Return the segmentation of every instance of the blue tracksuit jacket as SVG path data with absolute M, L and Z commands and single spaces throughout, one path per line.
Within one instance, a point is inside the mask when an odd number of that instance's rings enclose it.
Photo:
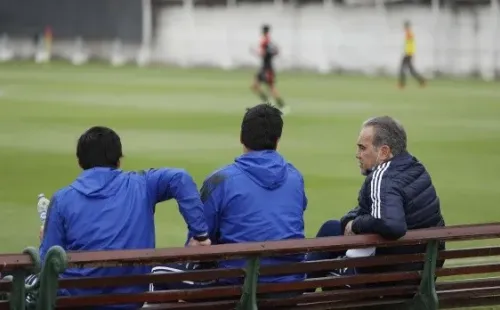
M 201 195 L 209 228 L 209 234 L 213 244 L 222 244 L 269 241 L 305 238 L 304 233 L 304 214 L 307 204 L 302 174 L 276 151 L 254 151 L 236 158 L 235 162 L 214 172 L 204 181 L 201 191 Z M 304 255 L 293 255 L 291 256 L 264 258 L 260 261 L 262 265 L 279 264 L 290 262 L 299 262 L 304 260 Z M 303 274 L 261 277 L 260 282 L 288 282 L 305 279 Z M 245 267 L 245 260 L 228 260 L 219 262 L 219 268 Z M 236 280 L 226 279 L 220 282 L 232 283 Z
M 125 172 L 119 169 L 103 168 L 96 168 L 83 171 L 73 183 L 55 193 L 52 197 L 45 226 L 44 236 L 39 250 L 43 261 L 49 248 L 57 244 L 67 251 L 87 251 L 137 249 L 155 248 L 155 234 L 154 213 L 156 204 L 173 198 L 177 200 L 182 214 L 192 235 L 207 233 L 208 229 L 204 216 L 203 206 L 195 182 L 185 170 L 164 168 L 138 172 Z M 147 274 L 152 268 L 148 266 L 136 266 L 132 267 L 100 268 L 81 268 L 67 269 L 61 277 L 84 277 Z M 63 295 L 74 295 L 112 293 L 134 293 L 148 291 L 148 285 L 132 287 L 102 288 L 84 290 L 76 289 L 64 289 L 59 292 Z M 138 308 L 130 305 L 125 307 Z

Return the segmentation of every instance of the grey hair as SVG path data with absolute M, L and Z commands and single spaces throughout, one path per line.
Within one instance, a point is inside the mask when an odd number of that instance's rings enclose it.
M 391 150 L 394 156 L 396 156 L 406 151 L 407 149 L 407 136 L 404 128 L 399 122 L 388 116 L 381 116 L 369 119 L 363 123 L 363 127 L 373 127 L 374 129 L 373 145 L 377 148 L 381 147 L 383 145 L 387 145 Z

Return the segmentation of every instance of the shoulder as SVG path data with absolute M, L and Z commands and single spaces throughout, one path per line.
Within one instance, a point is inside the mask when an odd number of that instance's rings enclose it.
M 287 162 L 287 168 L 289 175 L 289 176 L 298 178 L 301 182 L 304 182 L 304 178 L 303 174 L 292 164 L 293 163 Z
M 135 179 L 147 178 L 153 176 L 180 176 L 178 175 L 187 176 L 191 176 L 187 170 L 183 168 L 165 167 L 160 168 L 152 168 L 134 171 L 123 172 L 123 176 L 128 178 Z
M 406 160 L 397 164 L 393 165 L 392 169 L 390 169 L 390 180 L 392 184 L 396 187 L 400 189 L 413 188 L 417 191 L 428 187 L 432 185 L 432 181 L 429 173 L 424 165 L 417 158 L 413 156 L 409 156 Z
M 204 183 L 221 183 L 221 182 L 229 179 L 242 173 L 239 169 L 236 168 L 234 164 L 230 164 L 225 166 L 224 166 L 217 169 L 212 172 L 205 178 Z
M 366 179 L 366 181 L 368 181 L 372 183 L 377 183 L 390 180 L 394 175 L 396 170 L 394 165 L 392 161 L 388 161 L 379 165 L 370 173 Z
M 385 188 L 392 187 L 396 184 L 394 181 L 398 174 L 398 170 L 392 161 L 391 161 L 380 164 L 366 177 L 361 189 L 362 192 L 369 193 L 383 191 Z
M 77 192 L 70 185 L 59 189 L 59 190 L 53 193 L 52 197 L 50 199 L 50 208 L 53 208 L 59 210 L 57 211 L 62 211 L 69 205 L 67 201 L 72 201 L 72 195 Z
M 201 190 L 202 201 L 205 201 L 208 196 L 215 190 L 225 184 L 239 175 L 243 173 L 232 164 L 229 164 L 218 169 L 209 174 L 204 180 Z

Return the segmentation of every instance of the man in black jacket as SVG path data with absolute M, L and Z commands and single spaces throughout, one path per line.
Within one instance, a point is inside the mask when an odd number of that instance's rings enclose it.
M 430 176 L 424 166 L 413 156 L 407 150 L 407 137 L 404 128 L 392 118 L 387 116 L 371 118 L 363 124 L 357 143 L 357 157 L 361 171 L 366 177 L 359 193 L 358 205 L 344 216 L 340 221 L 330 220 L 323 224 L 316 237 L 363 234 L 377 234 L 385 238 L 394 240 L 403 237 L 408 230 L 444 226 L 444 220 L 440 208 L 440 202 Z M 341 256 L 358 257 L 378 255 L 425 253 L 426 244 L 400 247 L 355 249 L 342 253 L 312 253 L 308 256 L 308 260 L 330 259 Z M 352 270 L 344 270 L 339 273 L 356 273 L 413 270 L 422 269 L 422 263 L 367 268 Z M 440 247 L 444 249 L 444 242 Z

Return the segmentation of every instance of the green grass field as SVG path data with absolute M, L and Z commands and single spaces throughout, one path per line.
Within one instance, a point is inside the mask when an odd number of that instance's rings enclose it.
M 228 72 L 204 69 L 186 70 L 167 68 L 142 69 L 134 67 L 112 68 L 102 65 L 75 67 L 64 64 L 39 65 L 24 63 L 0 64 L 0 204 L 2 209 L 0 219 L 0 252 L 20 252 L 25 246 L 37 244 L 39 222 L 35 207 L 37 193 L 49 194 L 71 182 L 79 172 L 75 157 L 76 140 L 83 131 L 94 125 L 106 125 L 116 129 L 121 136 L 125 154 L 123 169 L 136 169 L 165 166 L 184 167 L 194 176 L 198 184 L 213 170 L 232 161 L 242 151 L 239 142 L 239 126 L 245 108 L 260 102 L 248 90 L 254 72 L 246 71 Z M 458 81 L 431 81 L 426 89 L 420 89 L 413 80 L 406 90 L 398 90 L 394 79 L 342 76 L 324 76 L 301 73 L 288 73 L 278 75 L 278 85 L 284 97 L 293 109 L 285 118 L 285 126 L 280 151 L 304 173 L 309 203 L 306 218 L 307 235 L 312 237 L 323 221 L 341 216 L 356 204 L 357 194 L 363 178 L 359 173 L 355 157 L 355 144 L 361 122 L 371 116 L 387 114 L 396 117 L 405 125 L 409 138 L 409 150 L 426 165 L 432 176 L 441 199 L 443 212 L 448 224 L 455 224 L 499 221 L 500 170 L 496 161 L 500 152 L 500 84 L 466 80 Z M 185 236 L 185 226 L 174 202 L 158 205 L 156 223 L 158 247 L 181 246 Z

